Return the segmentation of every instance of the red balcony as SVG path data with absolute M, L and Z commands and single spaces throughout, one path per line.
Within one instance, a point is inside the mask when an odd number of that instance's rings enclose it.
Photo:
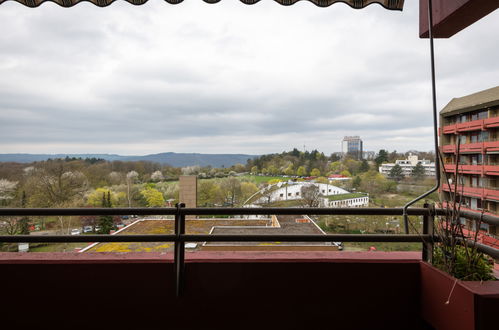
M 441 151 L 444 153 L 450 153 L 455 154 L 456 152 L 456 145 L 450 144 L 448 145 L 444 145 L 440 147 Z
M 499 151 L 499 139 L 498 141 L 494 141 L 484 142 L 484 147 L 487 153 L 488 152 L 495 152 Z
M 484 165 L 484 174 L 489 175 L 499 176 L 499 165 Z
M 482 130 L 484 127 L 484 120 L 476 120 L 467 122 L 463 123 L 460 123 L 456 124 L 456 126 L 457 132 L 472 131 L 478 130 Z
M 484 194 L 484 188 L 478 187 L 470 187 L 459 185 L 457 185 L 457 190 L 458 194 L 461 194 L 465 196 L 473 197 L 478 198 L 483 198 Z M 449 189 L 449 185 L 445 184 L 441 187 L 443 191 L 454 192 L 455 188 L 453 184 L 451 184 Z
M 494 117 L 490 118 L 484 120 L 484 125 L 486 128 L 493 127 L 499 127 L 499 115 L 498 117 Z
M 471 143 L 461 144 L 460 147 L 460 153 L 483 153 L 484 147 L 484 143 L 482 142 L 477 142 L 475 143 Z
M 499 190 L 492 189 L 486 188 L 484 190 L 484 198 L 498 200 L 499 202 Z
M 484 168 L 483 170 L 483 165 L 459 165 L 458 168 L 458 173 L 463 174 L 476 174 L 480 175 L 483 174 Z M 449 173 L 455 173 L 456 165 L 454 164 L 445 164 L 444 167 L 445 171 Z
M 455 124 L 451 124 L 453 125 L 449 125 L 443 126 L 442 130 L 444 134 L 455 134 L 457 131 L 457 125 Z

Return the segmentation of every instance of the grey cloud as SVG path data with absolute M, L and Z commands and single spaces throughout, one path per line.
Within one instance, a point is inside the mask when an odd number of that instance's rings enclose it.
M 13 33 L 0 35 L 0 146 L 10 149 L 32 147 L 29 152 L 69 152 L 47 148 L 74 148 L 80 151 L 132 154 L 141 151 L 241 152 L 252 153 L 277 152 L 305 144 L 329 152 L 339 150 L 342 135 L 362 135 L 367 149 L 431 149 L 431 108 L 428 42 L 417 38 L 417 6 L 407 1 L 406 13 L 400 14 L 371 8 L 365 11 L 356 11 L 338 6 L 327 11 L 308 6 L 283 12 L 281 7 L 263 3 L 246 11 L 226 2 L 218 11 L 186 3 L 172 8 L 153 3 L 138 10 L 132 6 L 118 4 L 110 11 L 82 6 L 76 10 L 64 11 L 52 8 L 32 11 L 22 16 L 16 7 L 0 8 L 0 30 L 10 29 Z M 444 105 L 453 97 L 496 85 L 498 69 L 494 56 L 482 56 L 499 52 L 499 46 L 489 41 L 499 24 L 490 19 L 484 25 L 449 40 L 439 40 L 437 44 L 439 89 L 439 104 Z

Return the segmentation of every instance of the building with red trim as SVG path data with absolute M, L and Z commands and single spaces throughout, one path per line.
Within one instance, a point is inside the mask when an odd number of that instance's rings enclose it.
M 466 96 L 452 99 L 440 112 L 440 147 L 443 161 L 442 168 L 443 172 L 442 179 L 441 196 L 443 201 L 451 200 L 451 194 L 456 190 L 464 210 L 479 212 L 483 211 L 495 215 L 499 215 L 499 86 Z M 480 230 L 493 237 L 498 238 L 499 228 L 482 223 Z M 470 229 L 476 230 L 472 224 L 468 223 Z

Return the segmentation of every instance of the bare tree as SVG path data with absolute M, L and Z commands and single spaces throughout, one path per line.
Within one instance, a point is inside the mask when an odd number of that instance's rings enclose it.
M 0 205 L 5 204 L 10 200 L 14 198 L 14 195 L 18 182 L 6 180 L 7 179 L 0 179 Z
M 320 201 L 321 195 L 320 190 L 318 186 L 314 184 L 310 184 L 308 185 L 303 185 L 301 188 L 301 192 L 302 202 L 305 207 L 317 207 L 320 205 Z
M 133 184 L 134 184 L 138 177 L 139 176 L 137 172 L 132 170 L 133 171 L 128 172 L 126 176 L 127 190 L 127 195 L 128 205 L 131 209 L 131 188 Z
M 154 172 L 151 175 L 151 180 L 156 182 L 164 180 L 164 177 L 161 171 L 158 170 Z
M 29 189 L 32 193 L 30 199 L 31 203 L 39 207 L 54 207 L 61 208 L 73 206 L 83 199 L 84 194 L 88 188 L 88 183 L 84 174 L 78 171 L 71 171 L 63 161 L 52 161 L 45 163 L 31 172 L 28 182 Z M 60 215 L 59 219 L 61 230 L 69 232 L 71 224 L 71 217 L 64 218 Z

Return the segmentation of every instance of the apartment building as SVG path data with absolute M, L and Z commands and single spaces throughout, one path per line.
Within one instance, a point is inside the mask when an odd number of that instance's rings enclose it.
M 484 211 L 493 215 L 499 215 L 499 140 L 498 136 L 499 124 L 499 86 L 493 88 L 462 97 L 452 99 L 440 112 L 440 149 L 443 157 L 441 197 L 443 201 L 449 201 L 457 179 L 457 193 L 462 203 L 462 209 L 479 212 Z M 480 230 L 488 235 L 496 237 L 499 233 L 499 229 L 492 225 L 482 224 Z M 469 229 L 476 230 L 475 226 L 468 222 Z M 462 218 L 463 223 L 468 221 Z
M 388 176 L 395 165 L 399 165 L 402 169 L 403 176 L 410 177 L 412 174 L 414 169 L 418 163 L 422 165 L 424 169 L 424 175 L 428 177 L 435 177 L 435 163 L 425 159 L 418 159 L 417 155 L 408 154 L 410 155 L 406 159 L 402 160 L 396 160 L 395 163 L 386 163 L 382 164 L 379 168 L 379 172 L 384 175 Z

